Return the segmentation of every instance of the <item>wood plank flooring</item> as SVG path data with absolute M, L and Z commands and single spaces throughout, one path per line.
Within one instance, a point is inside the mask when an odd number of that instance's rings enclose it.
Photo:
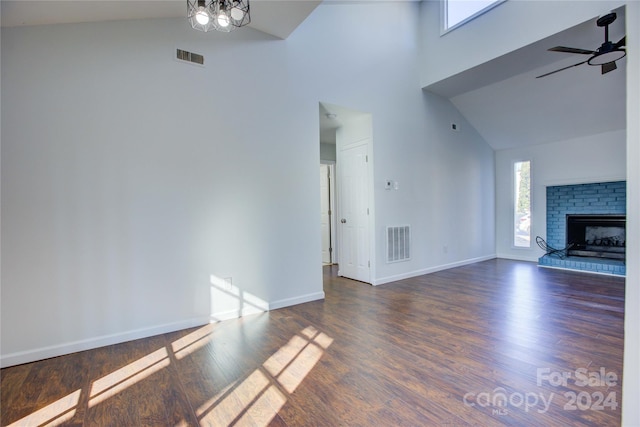
M 620 426 L 623 346 L 624 278 L 538 268 L 534 263 L 492 260 L 376 287 L 336 277 L 336 267 L 324 267 L 326 299 L 253 316 L 3 369 L 1 375 L 1 422 L 3 426 L 79 425 L 90 426 L 241 426 L 464 426 L 468 425 L 569 426 Z

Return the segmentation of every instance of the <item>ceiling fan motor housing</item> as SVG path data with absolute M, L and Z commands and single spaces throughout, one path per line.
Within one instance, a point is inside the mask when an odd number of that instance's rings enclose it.
M 598 18 L 596 22 L 598 27 L 604 27 L 609 25 L 615 21 L 617 17 L 616 13 L 612 12 L 610 13 L 602 16 Z

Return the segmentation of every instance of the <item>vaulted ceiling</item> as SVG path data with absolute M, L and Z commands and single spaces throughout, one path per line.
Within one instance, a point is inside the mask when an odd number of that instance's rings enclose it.
M 584 64 L 541 78 L 536 77 L 555 70 L 585 61 L 588 55 L 551 52 L 546 49 L 556 46 L 565 46 L 594 50 L 604 42 L 604 28 L 597 27 L 595 18 L 486 63 L 424 88 L 450 99 L 470 123 L 494 149 L 498 150 L 572 139 L 626 128 L 626 58 L 617 61 L 618 69 L 603 75 L 599 66 Z M 625 35 L 625 25 L 624 8 L 616 10 L 617 19 L 609 28 L 610 40 L 617 42 Z
M 97 0 L 67 1 L 51 0 L 1 0 L 1 18 L 2 26 L 11 26 L 34 25 L 122 20 L 182 17 L 186 16 L 186 0 L 153 0 L 137 1 L 115 0 L 111 1 Z M 258 30 L 282 39 L 287 38 L 321 2 L 320 0 L 251 0 L 251 27 Z
M 619 60 L 617 70 L 601 76 L 599 68 L 585 64 L 539 79 L 535 76 L 583 61 L 588 58 L 583 55 L 549 52 L 548 48 L 559 45 L 595 50 L 604 40 L 604 30 L 596 26 L 595 18 L 550 37 L 431 85 L 425 89 L 449 98 L 473 126 L 493 148 L 498 150 L 570 139 L 626 128 L 626 59 Z M 90 0 L 78 1 L 61 1 L 1 0 L 2 26 L 11 26 L 135 19 L 180 17 L 186 14 L 185 0 L 113 1 Z M 319 4 L 320 0 L 251 0 L 252 18 L 251 27 L 279 38 L 287 38 Z M 619 18 L 610 26 L 610 39 L 617 42 L 624 34 L 624 8 L 616 10 Z M 321 114 L 322 126 L 335 126 L 335 122 L 329 121 Z

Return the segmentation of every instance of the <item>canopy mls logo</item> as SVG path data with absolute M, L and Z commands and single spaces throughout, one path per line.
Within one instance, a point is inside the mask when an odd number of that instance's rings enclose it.
M 506 409 L 510 407 L 519 408 L 524 408 L 525 413 L 535 409 L 539 413 L 545 413 L 548 411 L 555 393 L 551 393 L 547 399 L 544 393 L 529 392 L 523 393 L 517 392 L 507 393 L 506 389 L 499 387 L 490 392 L 483 392 L 477 393 L 469 392 L 464 395 L 463 400 L 465 406 L 475 407 L 476 406 L 484 408 L 488 407 L 491 408 L 492 415 L 508 415 L 510 410 Z
M 573 411 L 584 411 L 591 410 L 595 411 L 614 410 L 618 409 L 617 393 L 609 389 L 618 385 L 618 375 L 613 371 L 608 371 L 605 367 L 601 367 L 597 370 L 590 370 L 586 368 L 579 368 L 572 371 L 553 371 L 549 368 L 538 368 L 536 374 L 536 387 L 548 387 L 542 391 L 508 392 L 504 387 L 498 387 L 491 391 L 475 392 L 468 392 L 463 397 L 463 403 L 468 407 L 491 408 L 492 415 L 507 416 L 510 410 L 523 408 L 525 412 L 535 411 L 542 414 L 548 412 L 552 404 L 562 405 L 562 410 Z M 568 391 L 560 393 L 546 392 L 549 386 L 554 388 L 559 387 L 563 389 L 576 387 L 586 389 L 582 391 Z

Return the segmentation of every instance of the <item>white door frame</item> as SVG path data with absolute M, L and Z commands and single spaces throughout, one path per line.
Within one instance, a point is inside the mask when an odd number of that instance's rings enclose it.
M 321 160 L 319 164 L 328 166 L 329 176 L 329 208 L 331 212 L 329 217 L 330 235 L 330 260 L 333 265 L 338 262 L 338 246 L 336 238 L 336 231 L 337 227 L 336 220 L 337 211 L 336 206 L 336 191 L 335 187 L 336 177 L 335 169 L 336 162 L 329 160 Z

